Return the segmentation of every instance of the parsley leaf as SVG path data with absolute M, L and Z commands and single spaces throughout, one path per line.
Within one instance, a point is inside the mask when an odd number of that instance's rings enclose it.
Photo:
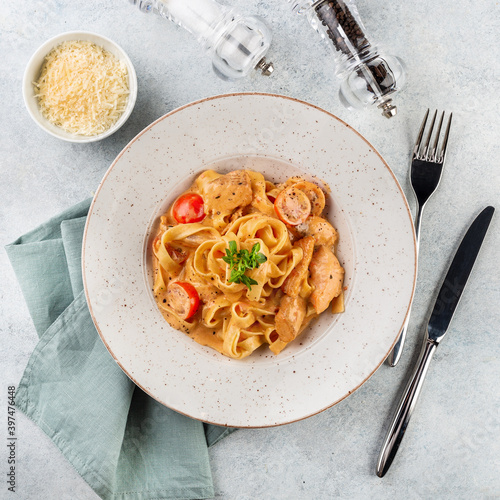
M 257 281 L 256 281 L 245 274 L 246 270 L 250 270 L 258 268 L 263 263 L 267 261 L 267 257 L 262 253 L 259 252 L 260 248 L 260 243 L 255 243 L 250 252 L 245 249 L 238 251 L 236 242 L 232 239 L 228 244 L 228 248 L 226 248 L 226 255 L 221 259 L 229 265 L 231 273 L 229 280 L 230 283 L 243 283 L 250 291 L 252 285 L 258 285 Z

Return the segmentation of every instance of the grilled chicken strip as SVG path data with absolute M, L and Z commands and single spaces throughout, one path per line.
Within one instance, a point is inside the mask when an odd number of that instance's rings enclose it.
M 279 310 L 275 317 L 276 329 L 279 339 L 285 342 L 290 342 L 298 335 L 301 325 L 304 320 L 306 312 L 306 301 L 302 298 L 300 296 L 292 297 L 285 295 L 281 298 Z
M 314 238 L 316 246 L 326 245 L 327 246 L 334 246 L 338 240 L 338 234 L 335 228 L 327 221 L 323 218 L 318 216 L 309 216 L 305 222 L 297 226 L 296 229 L 302 236 L 310 236 Z
M 314 288 L 314 290 L 309 299 L 318 314 L 326 310 L 333 298 L 338 296 L 342 291 L 344 271 L 337 258 L 329 247 L 325 246 L 321 246 L 314 254 L 309 267 L 311 276 L 310 281 Z
M 199 185 L 203 186 L 202 195 L 204 200 L 206 213 L 213 213 L 230 214 L 239 208 L 247 206 L 252 202 L 253 196 L 250 177 L 244 170 L 231 172 L 225 175 L 219 175 L 212 171 L 206 171 L 199 177 L 205 176 L 213 179 L 207 183 L 201 183 L 198 178 Z
M 303 281 L 308 277 L 309 271 L 309 266 L 314 250 L 315 242 L 313 237 L 305 237 L 294 244 L 295 247 L 300 247 L 303 251 L 303 258 L 291 273 L 285 281 L 282 288 L 285 293 L 286 294 L 292 297 L 299 295 Z

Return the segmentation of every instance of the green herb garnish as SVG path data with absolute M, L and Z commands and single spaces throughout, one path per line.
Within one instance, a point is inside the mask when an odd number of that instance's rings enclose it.
M 245 275 L 246 269 L 250 270 L 258 268 L 263 263 L 267 261 L 267 257 L 263 253 L 259 253 L 260 247 L 260 243 L 255 243 L 250 252 L 245 249 L 238 251 L 236 242 L 233 240 L 228 242 L 229 248 L 226 248 L 226 256 L 221 258 L 230 266 L 231 273 L 229 281 L 231 283 L 244 283 L 251 291 L 251 285 L 259 284 L 255 280 Z

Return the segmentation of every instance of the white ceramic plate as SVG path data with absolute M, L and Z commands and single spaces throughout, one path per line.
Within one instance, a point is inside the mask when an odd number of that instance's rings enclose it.
M 207 422 L 238 427 L 257 427 L 284 424 L 316 414 L 345 398 L 367 380 L 387 357 L 405 320 L 413 296 L 416 274 L 416 254 L 413 224 L 404 194 L 386 162 L 362 136 L 336 117 L 312 105 L 286 97 L 263 94 L 234 94 L 205 99 L 172 111 L 145 129 L 122 151 L 107 172 L 95 196 L 87 222 L 83 250 L 83 269 L 86 295 L 93 319 L 105 345 L 126 374 L 149 395 L 176 411 Z M 334 316 L 327 311 L 277 357 L 264 347 L 243 360 L 232 360 L 198 344 L 169 326 L 156 307 L 151 289 L 149 243 L 158 217 L 193 180 L 197 174 L 209 167 L 225 171 L 238 168 L 254 168 L 271 180 L 282 181 L 298 172 L 329 186 L 328 216 L 340 232 L 339 257 L 346 270 L 346 313 Z

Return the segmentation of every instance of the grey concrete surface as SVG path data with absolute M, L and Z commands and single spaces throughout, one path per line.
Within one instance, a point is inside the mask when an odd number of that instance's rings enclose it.
M 387 160 L 403 187 L 413 208 L 414 204 L 407 178 L 409 153 L 426 107 L 453 110 L 455 118 L 447 163 L 440 188 L 428 205 L 422 231 L 420 268 L 406 352 L 395 370 L 383 365 L 371 379 L 341 404 L 304 421 L 278 428 L 238 431 L 210 450 L 217 500 L 281 499 L 377 499 L 381 498 L 442 499 L 500 498 L 500 413 L 499 274 L 500 248 L 499 215 L 496 216 L 448 336 L 437 351 L 419 404 L 393 467 L 383 480 L 374 475 L 375 464 L 395 401 L 417 355 L 424 322 L 450 256 L 471 218 L 489 203 L 500 207 L 500 56 L 498 50 L 499 2 L 458 0 L 389 2 L 361 0 L 357 2 L 369 35 L 407 62 L 408 86 L 398 98 L 399 116 L 389 122 L 374 112 L 351 112 L 343 108 L 337 98 L 338 85 L 327 48 L 302 17 L 292 15 L 285 0 L 234 0 L 234 4 L 265 17 L 275 32 L 271 55 L 277 69 L 271 78 L 256 76 L 236 83 L 221 82 L 212 72 L 209 62 L 190 35 L 163 19 L 144 15 L 125 0 L 79 2 L 58 0 L 29 0 L 0 3 L 0 46 L 2 65 L 0 80 L 0 149 L 1 181 L 0 242 L 2 246 L 62 210 L 89 196 L 118 152 L 145 126 L 173 108 L 203 97 L 236 91 L 260 91 L 284 94 L 306 100 L 336 114 L 363 134 Z M 138 102 L 130 120 L 117 134 L 99 143 L 77 146 L 54 139 L 35 126 L 24 107 L 21 92 L 22 73 L 30 56 L 44 40 L 67 30 L 90 30 L 110 37 L 125 49 L 136 66 L 139 84 Z M 38 427 L 18 413 L 17 494 L 7 492 L 6 459 L 0 457 L 0 498 L 88 500 L 98 498 Z M 38 338 L 7 259 L 2 250 L 0 274 L 1 311 L 0 362 L 0 437 L 6 434 L 7 386 L 18 382 Z

